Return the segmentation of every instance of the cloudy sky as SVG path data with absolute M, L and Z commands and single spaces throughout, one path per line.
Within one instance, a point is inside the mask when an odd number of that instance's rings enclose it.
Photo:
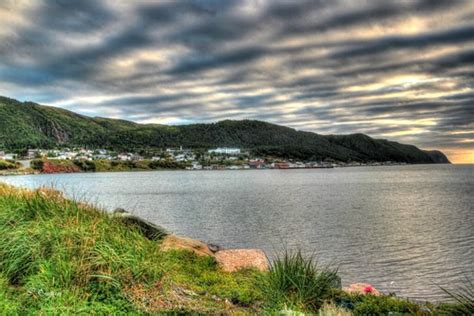
M 399 1 L 329 0 L 293 1 L 258 0 L 120 1 L 38 1 L 0 0 L 0 95 L 61 107 L 87 115 L 120 118 L 146 123 L 181 124 L 229 119 L 257 119 L 324 134 L 362 132 L 374 137 L 412 143 L 426 149 L 441 148 L 453 162 L 474 162 L 474 1 Z

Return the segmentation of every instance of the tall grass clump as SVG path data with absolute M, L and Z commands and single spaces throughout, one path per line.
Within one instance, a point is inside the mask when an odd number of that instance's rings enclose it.
M 271 265 L 269 272 L 264 283 L 264 291 L 272 308 L 280 308 L 287 306 L 301 310 L 317 311 L 321 307 L 323 303 L 331 297 L 332 290 L 340 286 L 340 279 L 337 273 L 337 268 L 323 267 L 319 266 L 317 262 L 313 256 L 306 257 L 299 251 L 293 252 L 285 251 L 282 255 L 276 258 Z
M 454 304 L 444 305 L 440 306 L 440 309 L 445 311 L 446 314 L 457 315 L 474 315 L 474 285 L 471 279 L 466 279 L 463 284 L 456 290 L 449 290 L 443 287 L 439 287 L 454 301 Z
M 130 284 L 154 282 L 161 277 L 160 266 L 156 264 L 160 257 L 156 244 L 143 237 L 139 230 L 124 227 L 117 219 L 112 218 L 100 210 L 65 198 L 58 192 L 46 189 L 35 191 L 19 190 L 0 184 L 0 262 L 0 272 L 4 281 L 3 286 L 16 290 L 25 301 L 20 307 L 45 312 L 60 304 L 75 307 L 92 305 L 113 297 L 116 305 L 125 306 L 116 302 L 121 300 L 125 302 L 121 290 L 126 285 Z M 61 300 L 73 300 L 67 303 Z

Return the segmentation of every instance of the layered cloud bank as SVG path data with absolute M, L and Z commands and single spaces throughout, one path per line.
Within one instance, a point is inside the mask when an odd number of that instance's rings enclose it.
M 470 1 L 265 1 L 220 1 L 216 0 L 186 1 L 90 1 L 3 1 L 0 5 L 0 95 L 59 106 L 88 115 L 123 118 L 143 123 L 176 123 L 207 122 L 225 119 L 258 119 L 325 134 L 362 132 L 375 137 L 392 139 L 415 144 L 426 149 L 437 148 L 445 151 L 453 162 L 474 162 L 474 2 Z

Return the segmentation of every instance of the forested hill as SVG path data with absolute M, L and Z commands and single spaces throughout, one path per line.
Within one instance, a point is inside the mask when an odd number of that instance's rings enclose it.
M 189 148 L 200 148 L 204 149 L 221 146 L 228 146 L 244 148 L 256 154 L 269 155 L 284 158 L 294 158 L 306 160 L 332 159 L 342 161 L 391 161 L 413 163 L 450 163 L 445 155 L 438 151 L 423 151 L 414 146 L 401 144 L 391 141 L 374 139 L 362 134 L 325 136 L 309 132 L 299 131 L 286 127 L 252 120 L 234 121 L 229 120 L 208 124 L 197 124 L 177 126 L 169 126 L 153 124 L 144 125 L 126 121 L 103 118 L 93 118 L 81 115 L 62 109 L 0 97 L 0 149 L 17 150 L 28 148 L 49 148 L 67 146 L 103 147 L 118 150 L 135 150 L 183 146 Z

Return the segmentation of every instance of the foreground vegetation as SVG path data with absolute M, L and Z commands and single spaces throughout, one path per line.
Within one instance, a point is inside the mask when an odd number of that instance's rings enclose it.
M 45 189 L 34 191 L 21 190 L 0 184 L 0 294 L 0 314 L 10 315 L 117 314 L 201 313 L 206 314 L 271 314 L 299 312 L 324 315 L 436 314 L 464 314 L 472 309 L 472 298 L 463 292 L 456 304 L 440 305 L 422 305 L 389 296 L 353 295 L 340 291 L 340 280 L 335 269 L 328 267 L 319 267 L 313 259 L 304 257 L 299 253 L 286 253 L 274 262 L 269 272 L 246 270 L 230 273 L 222 271 L 212 257 L 202 257 L 185 250 L 162 251 L 159 246 L 160 240 L 151 240 L 142 234 L 141 230 L 86 204 L 66 199 L 58 192 Z

